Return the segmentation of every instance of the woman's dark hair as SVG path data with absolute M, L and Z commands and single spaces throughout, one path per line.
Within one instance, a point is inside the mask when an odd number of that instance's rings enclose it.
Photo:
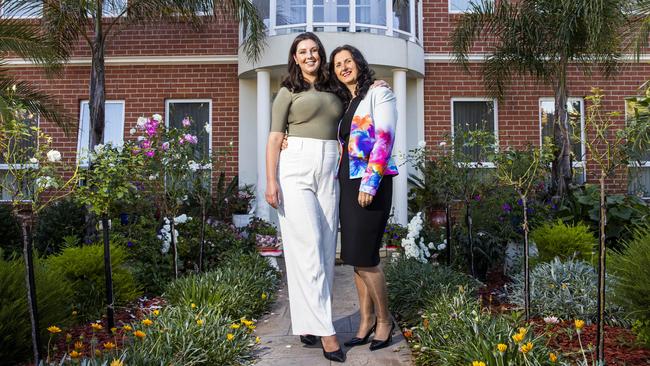
M 314 33 L 306 32 L 297 36 L 290 47 L 288 61 L 288 74 L 282 82 L 282 86 L 295 93 L 301 92 L 310 89 L 311 85 L 303 77 L 300 67 L 294 59 L 294 56 L 297 51 L 298 44 L 302 41 L 307 40 L 312 40 L 317 44 L 320 63 L 314 85 L 315 89 L 319 91 L 329 91 L 331 88 L 328 76 L 326 61 L 326 53 L 320 40 Z
M 361 52 L 356 48 L 350 45 L 343 45 L 333 50 L 330 56 L 329 69 L 329 74 L 332 80 L 333 91 L 347 104 L 352 98 L 352 94 L 345 85 L 345 84 L 338 80 L 338 78 L 335 72 L 334 57 L 339 53 L 345 50 L 350 52 L 358 70 L 356 92 L 357 96 L 361 98 L 365 97 L 370 87 L 375 82 L 374 71 L 369 67 L 368 63 Z

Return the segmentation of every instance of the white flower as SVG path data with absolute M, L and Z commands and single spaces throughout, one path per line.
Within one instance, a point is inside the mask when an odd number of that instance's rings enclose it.
M 41 176 L 43 177 L 38 177 L 35 182 L 38 188 L 42 189 L 43 190 L 53 187 L 56 185 L 55 179 L 49 176 Z
M 147 122 L 147 118 L 143 117 L 139 117 L 137 120 L 136 124 L 138 128 L 143 128 Z
M 189 169 L 193 172 L 195 172 L 201 168 L 201 165 L 192 160 L 190 160 L 189 162 L 188 160 L 188 165 Z
M 435 247 L 434 243 L 430 242 L 428 245 L 429 250 L 430 249 L 434 249 Z
M 426 145 L 426 141 L 422 140 L 423 141 L 419 141 L 418 146 L 420 148 L 424 148 Z
M 104 145 L 102 144 L 98 144 L 94 146 L 94 150 L 96 154 L 100 154 L 102 153 L 104 149 Z
M 443 141 L 439 143 L 439 146 L 443 147 L 447 145 L 448 144 L 444 141 Z
M 186 223 L 188 220 L 188 216 L 185 214 L 183 214 L 175 218 L 174 217 L 174 222 L 175 224 L 179 224 Z
M 134 135 L 136 133 L 136 129 L 135 128 L 131 128 L 129 131 L 130 135 Z
M 57 162 L 61 160 L 61 154 L 59 151 L 55 150 L 51 150 L 47 152 L 47 157 L 48 161 L 53 162 Z
M 138 136 L 137 138 L 137 142 L 138 140 L 139 142 L 145 140 L 145 137 L 143 136 Z
M 14 92 L 18 89 L 17 88 L 16 84 L 13 84 L 11 90 L 12 88 L 13 93 Z
M 444 243 L 442 243 L 438 245 L 437 249 L 440 251 L 444 250 L 446 248 L 446 244 Z
M 232 140 L 229 142 L 229 146 L 233 146 L 234 142 Z
M 210 123 L 206 123 L 204 127 L 206 132 L 209 133 L 211 132 L 211 125 Z
M 162 116 L 159 114 L 155 114 L 151 117 L 155 120 L 159 122 L 163 121 L 162 120 Z
M 39 161 L 35 158 L 33 157 L 29 159 L 29 162 L 32 164 L 37 164 L 38 162 Z
M 167 231 L 171 230 L 171 228 L 169 224 L 167 224 L 163 226 L 163 230 L 169 232 Z
M 151 181 L 155 180 L 157 177 L 156 175 L 150 175 L 148 179 Z
M 548 324 L 555 324 L 559 323 L 559 319 L 557 317 L 553 316 L 543 317 L 544 322 Z

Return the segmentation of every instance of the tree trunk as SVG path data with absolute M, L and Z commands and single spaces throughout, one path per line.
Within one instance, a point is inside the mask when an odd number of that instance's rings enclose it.
M 605 292 L 606 286 L 605 282 L 606 264 L 606 248 L 605 244 L 606 234 L 605 230 L 607 218 L 606 215 L 605 175 L 606 173 L 602 172 L 599 180 L 600 186 L 600 228 L 598 267 L 598 299 L 597 303 L 598 309 L 597 339 L 596 346 L 597 360 L 603 364 L 604 364 L 605 358 L 604 352 L 605 352 L 604 340 L 605 334 L 604 323 L 605 319 Z
M 201 224 L 200 242 L 199 261 L 199 272 L 203 272 L 203 265 L 204 249 L 205 235 L 206 213 L 206 205 L 204 201 L 202 204 L 202 208 L 201 213 L 202 211 Z
M 95 27 L 94 28 L 95 32 L 92 46 L 92 60 L 90 82 L 89 102 L 90 120 L 90 128 L 89 151 L 92 151 L 95 145 L 103 142 L 104 131 L 105 127 L 105 46 L 102 28 L 102 14 L 103 0 L 98 0 L 97 3 L 98 8 L 94 20 Z
M 102 226 L 104 249 L 105 282 L 105 287 L 107 307 L 107 330 L 110 335 L 110 329 L 114 327 L 115 323 L 114 318 L 114 298 L 113 293 L 112 270 L 110 249 L 109 228 L 109 221 L 107 215 L 102 215 Z
M 178 254 L 176 240 L 174 233 L 175 233 L 175 226 L 174 217 L 172 214 L 172 218 L 170 221 L 171 246 L 173 251 L 173 267 L 174 273 L 176 280 L 178 277 Z
M 561 61 L 560 69 L 555 88 L 555 114 L 553 130 L 555 144 L 559 148 L 557 154 L 554 158 L 552 165 L 552 186 L 555 196 L 561 198 L 565 197 L 572 179 L 572 169 L 570 156 L 571 150 L 571 139 L 569 127 L 569 120 L 567 114 L 567 96 L 568 94 L 566 82 L 566 61 Z
M 41 342 L 38 311 L 37 304 L 36 289 L 33 258 L 32 234 L 31 230 L 33 222 L 33 217 L 31 212 L 21 211 L 16 214 L 20 221 L 22 231 L 23 247 L 23 254 L 25 266 L 25 279 L 27 294 L 27 301 L 31 327 L 32 344 L 34 361 L 37 366 L 41 360 Z
M 530 277 L 529 236 L 528 238 L 529 231 L 527 211 L 527 201 L 525 195 L 520 194 L 520 198 L 522 199 L 523 213 L 523 221 L 524 239 L 524 297 L 525 317 L 526 321 L 530 321 L 530 302 L 531 296 L 530 281 Z
M 451 247 L 451 215 L 449 202 L 446 202 L 445 206 L 446 220 L 445 228 L 446 230 L 446 243 L 447 265 L 451 265 L 451 254 L 452 256 Z

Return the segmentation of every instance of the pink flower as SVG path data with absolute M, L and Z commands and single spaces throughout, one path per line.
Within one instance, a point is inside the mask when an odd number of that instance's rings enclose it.
M 132 150 L 132 154 L 135 155 L 139 154 L 141 150 L 140 148 L 136 147 L 135 146 Z
M 144 149 L 148 149 L 151 148 L 151 141 L 147 140 L 143 140 L 141 143 L 141 147 Z
M 198 143 L 198 139 L 196 136 L 189 134 L 185 134 L 184 137 L 185 141 L 192 144 L 196 144 Z
M 155 150 L 147 150 L 145 153 L 146 156 L 149 157 L 153 157 L 155 154 Z
M 167 151 L 169 149 L 170 145 L 170 143 L 168 142 L 164 142 L 161 146 L 162 150 Z
M 185 141 L 183 137 L 180 137 L 179 140 L 179 144 L 181 144 L 181 145 L 185 143 Z
M 182 125 L 185 127 L 189 127 L 191 125 L 191 121 L 190 121 L 189 117 L 185 117 L 182 121 Z

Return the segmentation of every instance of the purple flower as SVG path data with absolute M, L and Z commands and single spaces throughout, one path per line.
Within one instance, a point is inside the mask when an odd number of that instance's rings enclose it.
M 508 212 L 508 213 L 512 211 L 512 208 L 510 204 L 509 203 L 505 203 L 502 205 L 502 209 L 504 212 Z
M 155 150 L 147 150 L 145 153 L 146 156 L 149 157 L 153 157 L 155 154 Z
M 198 139 L 196 136 L 189 134 L 185 134 L 184 137 L 185 141 L 192 144 L 196 144 L 198 143 Z
M 127 246 L 128 247 L 133 247 L 134 245 L 135 244 L 131 241 L 128 241 Z
M 481 199 L 481 198 L 480 194 L 478 194 L 474 196 L 474 198 L 476 201 L 480 201 Z
M 191 125 L 191 121 L 190 121 L 189 117 L 185 117 L 182 121 L 182 125 L 185 127 L 189 127 Z
M 152 148 L 151 147 L 151 141 L 147 140 L 143 140 L 141 143 L 141 148 L 146 149 Z
M 170 143 L 168 142 L 164 142 L 161 146 L 161 147 L 163 151 L 167 151 L 169 149 L 170 145 Z
M 554 202 L 551 207 L 553 210 L 557 210 L 558 208 L 558 207 Z
M 520 206 L 524 205 L 523 204 L 523 200 L 522 199 L 518 199 L 517 204 Z
M 141 151 L 141 149 L 137 147 L 134 147 L 132 150 L 132 154 L 135 155 L 139 154 Z

